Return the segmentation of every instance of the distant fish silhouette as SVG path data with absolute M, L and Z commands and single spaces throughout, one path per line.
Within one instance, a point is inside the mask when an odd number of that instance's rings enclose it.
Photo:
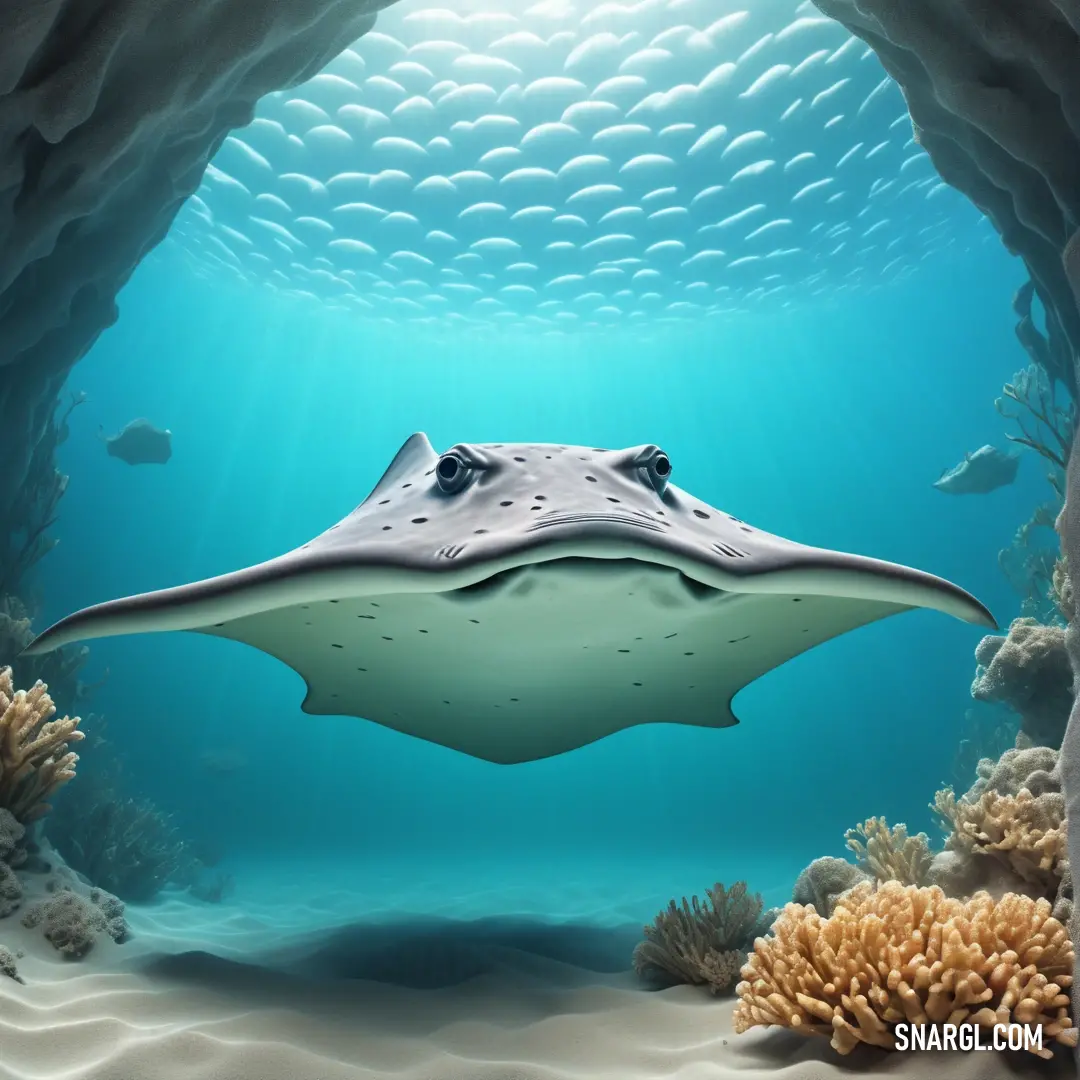
M 973 453 L 966 454 L 964 460 L 954 467 L 945 470 L 933 486 L 943 492 L 956 495 L 969 494 L 985 494 L 1012 483 L 1017 475 L 1020 457 L 1018 452 L 1003 452 L 990 445 L 984 445 Z
M 165 464 L 171 457 L 171 431 L 158 429 L 146 419 L 136 419 L 127 424 L 118 434 L 108 437 L 101 435 L 109 454 L 133 465 L 154 463 Z

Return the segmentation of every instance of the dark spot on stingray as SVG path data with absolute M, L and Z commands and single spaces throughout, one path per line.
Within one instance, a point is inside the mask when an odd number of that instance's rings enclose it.
M 309 621 L 305 621 L 305 625 L 307 626 L 311 626 L 313 622 Z
M 544 501 L 546 500 L 546 496 L 542 495 L 535 495 L 534 498 L 535 501 Z
M 708 519 L 710 515 L 706 513 L 695 508 L 693 511 L 694 515 L 701 519 Z
M 659 516 L 665 516 L 664 511 L 660 510 L 658 510 L 654 512 Z
M 609 452 L 607 449 L 601 448 L 592 448 L 594 452 L 602 453 L 606 453 Z
M 751 533 L 753 530 L 745 525 L 741 525 L 740 527 L 741 531 L 743 531 L 747 533 Z
M 445 699 L 443 699 L 443 704 L 448 705 L 450 705 L 450 701 Z
M 332 526 L 331 527 L 328 531 L 334 531 L 339 528 L 340 528 L 340 523 Z
M 639 682 L 634 682 L 632 685 L 636 687 L 641 687 L 643 684 Z
M 221 628 L 226 624 L 222 623 L 214 624 L 215 629 L 216 628 Z
M 386 499 L 379 502 L 378 505 L 383 506 L 381 505 L 386 505 L 390 503 L 390 499 Z
M 140 418 L 130 422 L 116 435 L 110 436 L 98 435 L 105 442 L 107 453 L 111 456 L 116 457 L 130 465 L 147 464 L 166 464 L 171 457 L 171 431 L 157 428 L 147 420 Z
M 797 597 L 793 598 L 792 597 L 792 602 L 801 602 L 802 598 Z
M 340 696 L 336 693 L 332 693 L 330 698 L 335 699 L 339 697 Z
M 684 656 L 693 656 L 695 652 L 689 651 L 691 652 L 684 652 Z
M 413 486 L 411 482 L 408 482 L 402 485 L 402 489 L 405 489 L 410 487 Z
M 804 629 L 803 628 L 802 633 L 808 633 L 809 631 L 808 629 Z
M 609 501 L 613 503 L 621 503 L 619 499 L 614 497 L 608 496 L 606 501 Z
M 360 672 L 367 672 L 368 669 L 364 667 L 357 667 L 356 670 Z
M 631 650 L 627 649 L 619 649 L 618 652 L 623 653 L 630 653 Z
M 425 523 L 429 520 L 425 517 L 419 517 L 417 518 L 411 519 L 411 523 L 418 524 Z
M 745 636 L 735 639 L 729 639 L 729 644 L 739 643 L 749 639 L 750 635 L 743 635 Z
M 524 457 L 516 456 L 512 459 L 518 462 L 524 463 L 526 460 Z
M 382 638 L 383 640 L 392 641 L 393 639 L 392 637 L 383 635 Z
M 545 459 L 550 460 L 552 460 L 552 455 L 545 455 Z
M 339 649 L 343 649 L 344 647 L 343 645 L 335 643 L 331 643 L 331 647 L 334 648 Z
M 639 641 L 643 640 L 643 638 L 639 636 L 634 638 L 635 641 Z
M 596 478 L 590 475 L 586 475 L 585 478 L 588 482 L 592 482 L 594 483 L 598 482 Z
M 507 507 L 513 505 L 512 500 L 506 500 L 500 502 L 500 506 Z
M 665 639 L 669 639 L 673 638 L 677 636 L 677 632 L 666 635 L 665 634 Z
M 509 700 L 512 702 L 517 702 L 520 700 L 519 699 L 515 697 L 511 697 Z
M 533 506 L 529 508 L 531 509 L 529 510 L 538 510 L 543 509 L 539 506 Z
M 480 535 L 488 533 L 488 529 L 481 528 L 474 530 L 474 534 Z
M 328 601 L 328 602 L 332 604 L 336 604 L 340 602 L 338 599 L 332 599 Z
M 382 531 L 390 531 L 392 528 L 392 526 L 386 525 L 382 527 Z
M 494 449 L 495 448 L 503 448 L 505 444 L 492 444 Z
M 358 618 L 373 620 L 377 617 L 370 614 L 358 614 Z
M 376 602 L 370 602 L 370 606 L 377 607 L 381 606 Z
M 479 620 L 475 619 L 469 619 L 469 622 L 475 624 L 479 625 Z

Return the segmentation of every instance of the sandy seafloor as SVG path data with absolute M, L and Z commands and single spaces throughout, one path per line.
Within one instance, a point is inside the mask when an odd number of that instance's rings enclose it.
M 27 985 L 0 978 L 0 1079 L 5 1080 L 639 1080 L 664 1077 L 693 1080 L 774 1075 L 811 1080 L 863 1074 L 977 1080 L 1022 1076 L 1075 1077 L 1071 1058 L 1042 1063 L 1025 1054 L 959 1053 L 890 1054 L 870 1048 L 841 1059 L 825 1042 L 776 1031 L 732 1034 L 732 1002 L 689 987 L 646 992 L 628 967 L 643 922 L 667 902 L 668 895 L 640 889 L 640 864 L 529 862 L 519 868 L 420 864 L 414 860 L 360 866 L 324 858 L 305 862 L 272 861 L 236 867 L 237 891 L 223 904 L 201 903 L 174 891 L 152 906 L 127 908 L 133 938 L 121 946 L 104 937 L 83 961 L 66 961 L 34 930 L 23 929 L 18 913 L 0 923 L 0 942 L 26 953 L 18 967 Z M 710 883 L 703 862 L 650 868 L 650 880 L 671 880 L 676 892 Z M 759 867 L 753 878 L 769 903 L 780 903 L 797 868 L 771 865 L 773 880 Z

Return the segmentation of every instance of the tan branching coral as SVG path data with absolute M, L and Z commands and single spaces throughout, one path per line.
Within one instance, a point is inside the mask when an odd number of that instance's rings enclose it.
M 749 894 L 746 882 L 738 881 L 729 890 L 719 883 L 707 891 L 703 903 L 695 894 L 688 903 L 684 896 L 680 905 L 673 900 L 644 931 L 645 939 L 634 949 L 633 960 L 635 971 L 643 977 L 656 981 L 707 986 L 714 994 L 729 990 L 738 980 L 740 968 L 755 937 L 766 931 L 772 912 L 764 914 L 760 894 Z
M 890 881 L 875 889 L 869 882 L 857 886 L 841 900 L 830 918 L 823 918 L 810 906 L 788 904 L 773 925 L 771 936 L 759 939 L 742 971 L 734 1027 L 739 1034 L 755 1026 L 781 1025 L 802 1034 L 828 1036 L 834 1049 L 845 1055 L 862 1042 L 895 1050 L 896 1024 L 932 1025 L 945 1023 L 984 1027 L 1013 1022 L 1042 1029 L 1042 1057 L 1051 1057 L 1051 1041 L 1077 1046 L 1077 1032 L 1068 1014 L 1074 952 L 1065 927 L 1052 917 L 1050 902 L 1009 893 L 997 902 L 982 891 L 966 901 L 947 898 L 940 888 L 905 886 Z
M 1036 797 L 1026 788 L 1013 795 L 1004 795 L 990 789 L 974 800 L 958 799 L 949 788 L 937 792 L 932 808 L 952 830 L 954 847 L 993 856 L 1024 881 L 1037 887 L 1043 894 L 1053 896 L 1057 891 L 1068 863 L 1063 795 L 1051 791 Z
M 906 825 L 902 823 L 890 828 L 884 818 L 872 817 L 845 834 L 847 847 L 854 852 L 858 866 L 881 882 L 893 880 L 906 885 L 923 885 L 928 883 L 927 875 L 933 856 L 926 833 L 909 836 Z
M 48 798 L 73 777 L 78 756 L 68 745 L 82 741 L 83 733 L 77 729 L 81 718 L 66 716 L 58 720 L 51 720 L 56 710 L 45 684 L 39 681 L 28 691 L 14 691 L 11 668 L 2 668 L 0 672 L 0 807 L 8 810 L 23 825 L 38 818 L 49 811 Z

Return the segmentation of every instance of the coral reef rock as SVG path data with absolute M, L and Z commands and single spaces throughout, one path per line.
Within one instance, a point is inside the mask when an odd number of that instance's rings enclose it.
M 64 956 L 74 959 L 82 958 L 91 950 L 100 934 L 105 933 L 119 944 L 126 940 L 129 933 L 124 914 L 124 905 L 115 897 L 96 889 L 92 890 L 88 900 L 65 885 L 52 898 L 34 906 L 23 916 L 23 925 L 28 928 L 41 927 L 45 938 Z
M 977 701 L 1005 703 L 1021 717 L 1021 731 L 1031 743 L 1058 748 L 1061 744 L 1073 700 L 1073 674 L 1065 644 L 1065 630 L 1058 626 L 1040 624 L 1034 618 L 1018 618 L 1010 626 L 1007 636 L 986 635 L 976 648 L 975 656 L 978 667 L 970 692 Z
M 843 859 L 826 856 L 814 860 L 800 873 L 793 890 L 793 902 L 800 905 L 811 905 L 819 912 L 827 916 L 831 914 L 840 897 L 855 886 L 871 880 L 871 875 Z
M 0 944 L 0 976 L 4 976 L 12 979 L 17 982 L 21 983 L 24 981 L 20 976 L 17 969 L 17 961 L 18 957 L 5 947 Z

